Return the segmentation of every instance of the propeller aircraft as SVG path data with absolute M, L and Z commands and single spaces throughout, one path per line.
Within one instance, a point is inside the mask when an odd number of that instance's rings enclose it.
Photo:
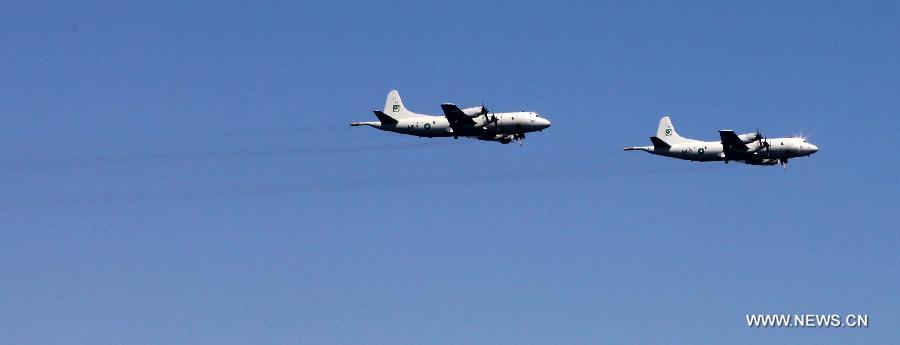
M 818 151 L 818 147 L 810 143 L 804 137 L 777 138 L 767 139 L 758 132 L 738 135 L 732 130 L 719 130 L 720 141 L 703 141 L 681 137 L 676 131 L 669 117 L 665 116 L 660 119 L 657 135 L 649 138 L 654 146 L 632 147 L 626 147 L 625 151 L 636 150 L 644 151 L 652 154 L 686 160 L 705 162 L 706 161 L 736 161 L 752 165 L 773 165 L 780 164 L 785 167 L 790 158 L 810 156 Z
M 350 126 L 370 126 L 381 130 L 423 137 L 453 137 L 457 139 L 461 137 L 468 137 L 480 140 L 491 141 L 507 144 L 513 141 L 524 143 L 525 133 L 540 131 L 549 127 L 552 123 L 535 112 L 511 112 L 497 113 L 489 111 L 484 105 L 461 109 L 454 104 L 448 103 L 441 104 L 444 115 L 438 116 L 419 114 L 409 111 L 404 105 L 397 90 L 392 90 L 388 94 L 383 111 L 373 111 L 379 122 L 354 122 Z

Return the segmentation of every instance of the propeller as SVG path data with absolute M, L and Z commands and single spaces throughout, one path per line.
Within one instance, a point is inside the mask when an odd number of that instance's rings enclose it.
M 759 145 L 760 148 L 765 149 L 766 154 L 768 154 L 770 145 L 765 137 L 761 135 L 759 129 L 757 129 L 756 134 L 756 140 L 758 141 Z
M 486 108 L 483 102 L 482 101 L 481 108 L 481 112 L 484 117 L 484 127 L 486 127 L 492 123 L 496 123 L 499 119 Z M 489 113 L 492 116 L 488 117 Z

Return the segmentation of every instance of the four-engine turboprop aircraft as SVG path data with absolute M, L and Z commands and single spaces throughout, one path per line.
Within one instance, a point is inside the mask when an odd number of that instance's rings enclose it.
M 379 122 L 355 122 L 350 126 L 359 126 L 368 125 L 382 130 L 423 137 L 468 137 L 507 144 L 515 140 L 524 140 L 526 132 L 541 131 L 551 125 L 550 121 L 533 112 L 516 112 L 496 113 L 488 111 L 483 105 L 476 107 L 461 109 L 453 104 L 447 103 L 440 105 L 445 116 L 436 116 L 413 113 L 405 108 L 397 90 L 393 90 L 388 94 L 383 111 L 374 111 Z
M 808 156 L 818 151 L 817 147 L 801 137 L 765 139 L 759 132 L 737 135 L 733 130 L 719 130 L 720 141 L 702 141 L 684 138 L 678 135 L 669 117 L 665 116 L 660 119 L 656 136 L 649 138 L 654 146 L 636 147 L 626 147 L 625 150 L 642 150 L 653 154 L 693 161 L 737 161 L 753 165 L 772 165 L 781 164 L 786 167 L 789 158 Z

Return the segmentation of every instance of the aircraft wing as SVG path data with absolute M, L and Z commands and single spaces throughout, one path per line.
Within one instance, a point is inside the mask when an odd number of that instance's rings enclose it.
M 734 131 L 730 130 L 720 130 L 719 132 L 724 151 L 727 155 L 730 152 L 745 152 L 748 150 L 748 146 L 742 142 L 742 141 Z
M 476 124 L 475 120 L 471 118 L 459 109 L 455 104 L 446 103 L 440 105 L 445 115 L 448 120 L 451 127 L 467 126 L 471 126 Z

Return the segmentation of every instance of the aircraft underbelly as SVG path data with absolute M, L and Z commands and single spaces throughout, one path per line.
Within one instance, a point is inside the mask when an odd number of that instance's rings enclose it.
M 670 148 L 666 155 L 670 157 L 686 160 L 697 161 L 720 161 L 724 160 L 724 155 L 722 152 L 721 148 L 713 146 L 706 145 L 704 146 L 678 146 Z

